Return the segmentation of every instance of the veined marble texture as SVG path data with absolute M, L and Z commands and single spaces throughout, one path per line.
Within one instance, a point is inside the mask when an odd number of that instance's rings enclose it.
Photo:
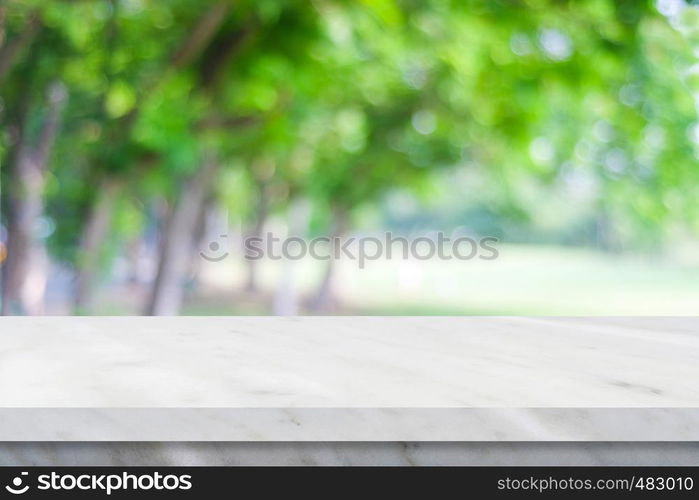
M 391 317 L 30 317 L 0 317 L 0 441 L 587 441 L 699 441 L 699 318 Z
M 626 466 L 699 466 L 699 442 L 645 442 L 641 443 L 617 442 L 610 443 L 592 442 L 364 442 L 109 442 L 90 443 L 59 442 L 37 443 L 0 443 L 0 466 L 277 466 L 472 466 L 597 466 L 601 465 Z

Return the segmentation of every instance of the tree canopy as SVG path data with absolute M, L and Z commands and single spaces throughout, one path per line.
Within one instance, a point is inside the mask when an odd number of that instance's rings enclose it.
M 378 206 L 390 193 L 403 189 L 419 196 L 445 198 L 436 181 L 464 176 L 479 188 L 490 215 L 499 221 L 533 219 L 550 195 L 582 199 L 592 221 L 603 222 L 599 237 L 610 250 L 619 245 L 658 246 L 676 227 L 697 231 L 699 190 L 697 106 L 699 11 L 681 0 L 498 1 L 470 0 L 277 1 L 7 0 L 0 7 L 0 157 L 4 237 L 3 310 L 7 313 L 37 311 L 37 286 L 27 269 L 38 269 L 43 255 L 72 272 L 76 307 L 83 312 L 96 283 L 135 238 L 155 238 L 159 243 L 159 275 L 154 281 L 149 313 L 177 312 L 177 296 L 159 310 L 160 296 L 182 288 L 204 212 L 211 204 L 227 206 L 247 222 L 286 210 L 296 199 L 310 200 L 315 231 L 327 231 L 338 213 L 352 225 L 352 214 L 366 205 Z

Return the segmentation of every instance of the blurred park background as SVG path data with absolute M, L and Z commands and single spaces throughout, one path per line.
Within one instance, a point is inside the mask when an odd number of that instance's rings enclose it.
M 298 0 L 4 0 L 0 2 L 0 249 L 3 314 L 633 314 L 696 314 L 699 310 L 699 181 L 699 9 L 686 0 Z M 345 236 L 381 235 L 387 231 L 411 238 L 435 233 L 499 238 L 497 260 L 379 259 L 361 269 L 347 260 L 247 261 L 241 240 L 252 235 Z

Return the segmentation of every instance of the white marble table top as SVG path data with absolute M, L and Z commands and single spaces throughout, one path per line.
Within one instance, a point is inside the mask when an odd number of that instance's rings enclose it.
M 0 440 L 538 440 L 699 440 L 699 318 L 389 317 L 163 317 L 6 317 L 0 319 Z

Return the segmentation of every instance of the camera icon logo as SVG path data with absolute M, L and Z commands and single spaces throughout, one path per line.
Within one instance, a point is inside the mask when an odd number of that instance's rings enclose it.
M 12 481 L 12 484 L 5 486 L 6 490 L 11 493 L 17 495 L 23 494 L 27 492 L 29 488 L 29 484 L 22 487 L 23 481 L 23 476 L 28 476 L 28 472 L 21 472 L 20 476 L 15 477 Z
M 221 248 L 223 246 L 217 241 L 211 241 L 208 246 L 207 251 L 200 252 L 200 256 L 204 259 L 210 262 L 219 262 L 223 260 L 228 257 L 229 253 L 225 250 Z M 226 234 L 221 234 L 219 238 L 226 238 L 229 236 Z

